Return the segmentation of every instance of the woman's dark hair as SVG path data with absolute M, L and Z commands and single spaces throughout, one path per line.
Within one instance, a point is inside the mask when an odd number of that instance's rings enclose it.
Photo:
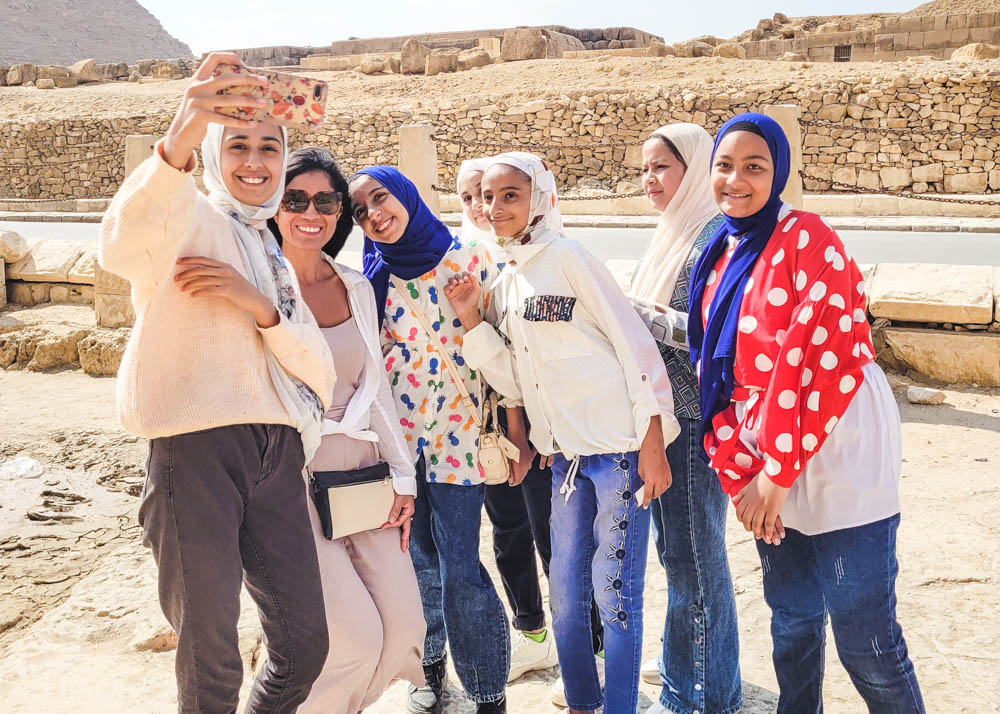
M 655 132 L 654 134 L 650 135 L 647 140 L 652 139 L 658 139 L 662 141 L 684 168 L 686 171 L 687 167 L 686 162 L 673 142 L 666 137 Z
M 344 245 L 353 228 L 352 207 L 347 181 L 338 166 L 334 157 L 327 149 L 316 147 L 307 147 L 296 150 L 289 156 L 285 182 L 286 186 L 299 176 L 307 173 L 318 172 L 327 176 L 334 191 L 339 192 L 342 198 L 341 211 L 333 234 L 322 250 L 332 258 L 336 257 Z M 268 221 L 269 228 L 281 246 L 283 240 L 278 229 L 276 222 L 273 218 Z

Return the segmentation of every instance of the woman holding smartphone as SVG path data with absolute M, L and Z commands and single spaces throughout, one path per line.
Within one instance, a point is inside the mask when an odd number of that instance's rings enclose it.
M 237 633 L 241 583 L 245 583 L 259 610 L 268 657 L 249 693 L 246 712 L 294 712 L 306 698 L 327 657 L 328 643 L 320 575 L 301 471 L 319 444 L 321 420 L 333 394 L 335 371 L 329 347 L 299 291 L 297 280 L 266 225 L 283 196 L 287 145 L 284 128 L 222 115 L 217 110 L 234 107 L 265 108 L 266 102 L 250 96 L 218 94 L 234 86 L 266 86 L 265 78 L 251 74 L 213 77 L 220 64 L 240 64 L 234 54 L 213 53 L 199 67 L 166 134 L 150 157 L 129 176 L 111 203 L 102 224 L 99 255 L 101 266 L 130 280 L 137 319 L 117 379 L 117 407 L 124 428 L 150 440 L 148 475 L 138 518 L 158 566 L 160 605 L 178 636 L 176 667 L 179 712 L 235 712 L 243 676 Z M 193 176 L 200 143 L 208 197 L 198 192 Z

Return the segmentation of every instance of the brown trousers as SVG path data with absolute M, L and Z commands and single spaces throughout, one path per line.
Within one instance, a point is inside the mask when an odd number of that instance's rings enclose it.
M 241 583 L 245 583 L 259 610 L 268 657 L 251 690 L 245 711 L 255 714 L 292 714 L 305 699 L 327 656 L 328 642 L 318 561 L 308 514 L 302 472 L 304 457 L 300 437 L 292 427 L 277 425 L 235 425 L 152 440 L 148 476 L 139 515 L 146 545 L 151 548 L 159 570 L 158 585 L 161 608 L 178 636 L 176 663 L 179 713 L 230 714 L 236 711 L 243 674 L 237 631 Z

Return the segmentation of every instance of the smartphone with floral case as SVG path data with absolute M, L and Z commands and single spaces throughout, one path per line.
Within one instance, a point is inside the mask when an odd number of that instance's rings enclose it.
M 246 107 L 216 107 L 218 113 L 247 120 L 268 121 L 289 127 L 304 130 L 313 130 L 322 126 L 325 116 L 325 106 L 327 98 L 327 82 L 290 74 L 248 67 L 241 65 L 219 64 L 213 72 L 213 76 L 250 73 L 266 77 L 269 86 L 235 85 L 219 93 L 225 94 L 248 95 L 268 100 L 268 107 L 261 109 Z

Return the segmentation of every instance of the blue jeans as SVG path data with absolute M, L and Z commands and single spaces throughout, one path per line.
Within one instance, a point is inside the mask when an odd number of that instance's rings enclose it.
M 899 515 L 866 525 L 810 536 L 786 528 L 786 536 L 777 547 L 756 541 L 762 565 L 765 598 L 772 611 L 773 662 L 780 688 L 778 713 L 817 714 L 822 712 L 822 682 L 824 670 L 825 624 L 828 612 L 839 657 L 871 714 L 923 714 L 925 708 L 896 613 L 895 581 L 898 571 L 895 546 Z
M 604 705 L 604 714 L 635 714 L 642 643 L 642 610 L 644 577 L 649 534 L 649 511 L 639 508 L 633 495 L 642 483 L 637 471 L 638 456 L 634 453 L 580 457 L 574 490 L 568 500 L 558 492 L 572 463 L 558 454 L 553 465 L 553 493 L 551 521 L 552 555 L 550 566 L 550 601 L 557 652 L 564 683 L 567 704 L 572 709 L 590 711 Z M 593 653 L 590 614 L 592 597 L 596 601 L 605 626 L 606 684 L 603 696 Z
M 742 698 L 737 620 L 733 586 L 726 553 L 725 522 L 730 500 L 722 490 L 717 474 L 699 457 L 703 450 L 699 421 L 680 417 L 681 434 L 666 448 L 673 481 L 666 493 L 651 503 L 654 541 L 659 560 L 666 570 L 668 589 L 668 604 L 663 633 L 660 673 L 662 684 L 660 703 L 677 714 L 730 714 L 742 708 Z
M 467 695 L 478 703 L 497 701 L 504 696 L 510 662 L 510 637 L 506 614 L 492 582 L 479 557 L 480 524 L 485 492 L 485 485 L 470 486 L 426 482 L 423 458 L 417 464 L 418 492 L 412 519 L 410 551 L 418 582 L 427 627 L 423 661 L 425 665 L 440 661 L 445 655 L 445 646 L 449 643 L 455 669 Z

